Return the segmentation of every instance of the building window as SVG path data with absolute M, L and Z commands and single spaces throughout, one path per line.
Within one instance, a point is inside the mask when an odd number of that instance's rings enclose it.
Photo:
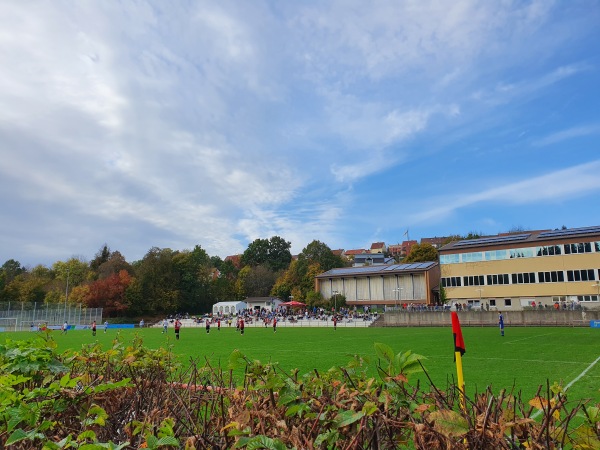
M 564 244 L 565 255 L 566 254 L 572 254 L 591 253 L 592 251 L 592 243 L 590 242 L 585 242 L 587 243 L 582 243 Z
M 496 307 L 496 300 L 494 299 L 490 299 L 489 302 L 489 306 L 492 307 Z
M 512 305 L 512 300 L 510 299 L 504 299 L 504 306 L 507 307 L 511 307 Z
M 478 286 L 485 285 L 485 277 L 482 275 L 478 275 L 474 276 L 463 276 L 463 285 L 466 286 Z
M 580 270 L 567 270 L 567 279 L 569 282 L 588 281 L 596 281 L 596 271 L 593 269 L 584 269 Z
M 564 272 L 562 271 L 554 271 L 550 272 L 538 272 L 538 282 L 541 283 L 560 282 L 564 282 Z
M 444 277 L 441 279 L 441 283 L 443 287 L 460 287 L 461 285 L 461 278 L 459 277 Z
M 578 296 L 577 298 L 579 302 L 598 302 L 599 300 L 599 299 L 598 295 L 585 295 L 581 296 Z

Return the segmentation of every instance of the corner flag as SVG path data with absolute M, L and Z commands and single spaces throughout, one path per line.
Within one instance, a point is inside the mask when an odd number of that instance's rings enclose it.
M 462 364 L 462 356 L 466 351 L 457 312 L 452 312 L 451 315 L 452 325 L 452 329 L 454 340 L 455 351 L 454 353 L 457 371 L 457 376 L 458 386 L 460 393 L 460 400 L 462 409 L 466 410 L 465 388 Z
M 461 356 L 466 352 L 465 346 L 460 325 L 457 313 L 452 311 L 451 315 L 452 321 L 452 331 L 454 339 L 455 352 L 460 352 Z

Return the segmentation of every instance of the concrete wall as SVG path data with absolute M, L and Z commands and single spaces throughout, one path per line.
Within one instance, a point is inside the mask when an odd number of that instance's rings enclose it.
M 600 320 L 600 311 L 562 310 L 557 311 L 551 310 L 526 310 L 522 311 L 515 311 L 503 312 L 505 326 L 566 326 L 589 327 L 592 320 Z M 381 326 L 399 326 L 408 327 L 431 326 L 451 326 L 450 311 L 434 311 L 412 312 L 402 311 L 398 312 L 385 312 Z M 458 313 L 461 326 L 498 326 L 498 313 L 490 311 L 462 311 Z

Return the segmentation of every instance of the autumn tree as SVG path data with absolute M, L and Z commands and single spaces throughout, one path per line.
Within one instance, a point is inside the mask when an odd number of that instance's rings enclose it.
M 192 251 L 185 251 L 179 252 L 173 255 L 173 268 L 178 277 L 179 301 L 178 310 L 182 312 L 204 312 L 212 310 L 213 299 L 211 295 L 211 289 L 212 262 L 206 251 L 197 244 Z
M 344 261 L 338 256 L 334 255 L 330 248 L 325 244 L 316 240 L 306 246 L 298 256 L 298 260 L 291 263 L 287 271 L 280 275 L 273 287 L 272 291 L 272 295 L 276 295 L 280 298 L 285 298 L 292 294 L 298 300 L 307 298 L 308 293 L 314 291 L 314 279 L 316 275 L 336 267 L 344 267 Z
M 67 295 L 68 291 L 67 286 L 70 290 L 88 280 L 89 280 L 91 273 L 88 263 L 81 258 L 72 257 L 65 262 L 61 261 L 57 261 L 52 265 L 52 269 L 55 275 L 55 279 L 62 282 L 60 286 L 55 284 L 54 289 L 59 291 L 61 294 Z M 60 301 L 66 301 L 63 297 Z
M 109 260 L 111 253 L 110 249 L 106 243 L 102 247 L 96 254 L 94 258 L 90 263 L 90 267 L 93 271 L 97 271 L 100 266 Z
M 91 282 L 87 287 L 88 291 L 85 303 L 89 308 L 102 308 L 105 315 L 109 317 L 121 314 L 128 309 L 126 294 L 127 289 L 132 279 L 129 273 L 125 270 L 121 270 L 118 274 L 112 274 L 105 278 Z
M 178 274 L 174 269 L 173 260 L 174 252 L 169 248 L 161 249 L 153 246 L 146 254 L 143 259 L 135 263 L 134 267 L 140 284 L 139 288 L 144 302 L 143 308 L 139 311 L 131 311 L 134 315 L 138 313 L 152 313 L 150 314 L 177 312 L 179 304 Z
M 13 259 L 8 259 L 0 268 L 0 301 L 10 301 L 15 292 L 14 293 L 14 289 L 11 294 L 7 289 L 11 282 L 19 275 L 26 271 L 19 262 Z
M 405 263 L 421 262 L 432 261 L 438 261 L 438 252 L 436 248 L 432 245 L 428 243 L 422 243 L 413 245 L 410 252 L 404 260 Z
M 267 265 L 260 265 L 253 267 L 249 267 L 243 277 L 242 279 L 243 291 L 247 297 L 263 297 L 268 296 L 272 288 L 276 281 L 277 277 L 276 273 Z
M 96 274 L 98 279 L 106 278 L 112 275 L 117 274 L 121 271 L 125 270 L 131 275 L 134 273 L 131 265 L 127 262 L 122 254 L 118 251 L 114 251 L 109 255 L 107 259 L 98 266 L 96 270 Z
M 49 281 L 48 279 L 34 276 L 28 272 L 22 272 L 13 279 L 5 288 L 6 296 L 10 301 L 27 302 L 43 302 L 46 294 L 46 287 Z
M 302 266 L 307 267 L 312 264 L 317 263 L 322 271 L 327 271 L 333 268 L 344 266 L 344 262 L 340 256 L 334 254 L 330 248 L 325 244 L 317 240 L 314 240 L 306 246 L 298 256 L 298 260 Z
M 286 269 L 289 265 L 292 258 L 290 250 L 291 243 L 278 236 L 274 236 L 269 239 L 257 239 L 249 244 L 241 259 L 242 265 L 256 266 L 263 265 L 267 265 L 271 270 L 275 272 Z

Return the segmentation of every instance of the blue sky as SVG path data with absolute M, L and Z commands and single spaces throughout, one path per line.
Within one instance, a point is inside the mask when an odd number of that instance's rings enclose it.
M 131 261 L 141 259 L 152 246 L 181 250 L 200 245 L 211 255 L 225 256 L 243 252 L 251 240 L 278 235 L 291 242 L 295 254 L 316 238 L 333 248 L 368 248 L 372 242 L 401 243 L 407 229 L 411 239 L 474 232 L 494 234 L 516 228 L 535 229 L 600 225 L 600 3 L 596 1 L 352 1 L 188 1 L 82 2 L 9 0 L 0 3 L 0 119 L 0 263 L 12 258 L 30 267 L 75 257 L 91 260 L 104 243 Z

